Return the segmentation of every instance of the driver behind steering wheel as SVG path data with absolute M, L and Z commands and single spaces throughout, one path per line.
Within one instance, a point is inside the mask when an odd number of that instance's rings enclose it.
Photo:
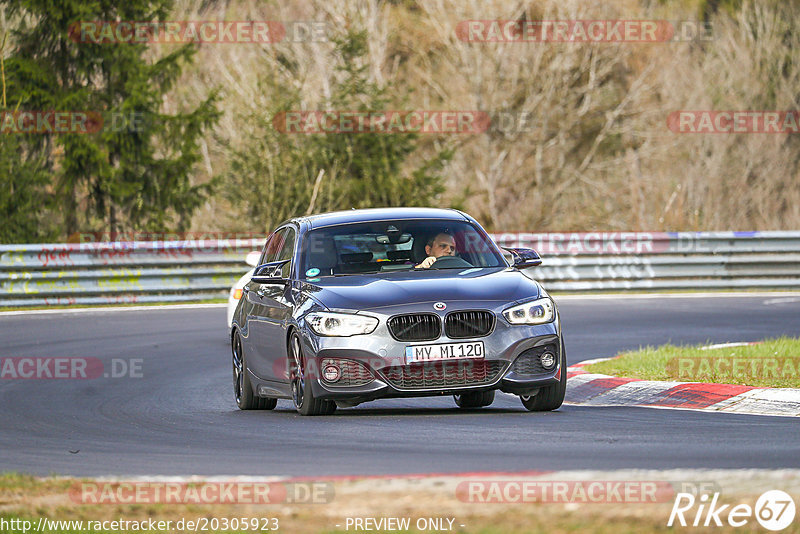
M 455 256 L 455 240 L 453 236 L 445 232 L 441 232 L 428 239 L 425 250 L 428 257 L 414 268 L 430 268 L 433 263 L 439 258 L 445 256 Z

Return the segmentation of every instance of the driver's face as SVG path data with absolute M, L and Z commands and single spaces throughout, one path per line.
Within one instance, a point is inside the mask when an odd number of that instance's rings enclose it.
M 444 256 L 453 256 L 455 253 L 455 242 L 453 237 L 443 233 L 436 236 L 432 245 L 426 245 L 426 253 L 430 256 L 438 258 Z

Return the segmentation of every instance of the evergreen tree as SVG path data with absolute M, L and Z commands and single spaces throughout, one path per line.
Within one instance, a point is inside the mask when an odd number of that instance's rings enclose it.
M 155 61 L 147 60 L 148 44 L 126 42 L 114 43 L 84 39 L 76 32 L 76 25 L 83 21 L 162 21 L 168 18 L 172 0 L 5 0 L 8 16 L 17 22 L 12 34 L 15 48 L 5 65 L 10 101 L 19 101 L 23 110 L 99 111 L 103 118 L 103 127 L 97 133 L 79 134 L 25 135 L 18 141 L 53 167 L 53 189 L 59 202 L 65 236 L 80 230 L 100 228 L 107 231 L 164 231 L 185 229 L 193 212 L 200 206 L 211 191 L 211 184 L 192 185 L 190 177 L 200 157 L 198 142 L 206 130 L 217 120 L 216 95 L 212 94 L 194 109 L 184 113 L 161 114 L 163 98 L 173 87 L 184 65 L 192 60 L 195 49 L 193 43 L 179 46 Z
M 300 95 L 290 84 L 281 84 L 272 73 L 264 73 L 263 92 L 271 96 L 272 108 L 255 110 L 240 118 L 244 129 L 255 132 L 241 148 L 228 147 L 232 155 L 230 170 L 225 176 L 227 197 L 240 213 L 266 231 L 287 218 L 299 215 L 342 209 L 395 206 L 430 206 L 443 190 L 440 172 L 453 153 L 446 148 L 416 165 L 408 165 L 411 158 L 418 157 L 419 136 L 414 133 L 376 133 L 288 134 L 279 131 L 271 119 L 282 112 L 300 110 L 302 106 Z M 337 40 L 333 57 L 337 58 L 342 79 L 333 85 L 329 109 L 340 111 L 383 111 L 391 109 L 387 90 L 369 81 L 363 59 L 367 56 L 366 35 L 362 32 L 351 32 Z
M 53 216 L 53 196 L 48 190 L 50 173 L 44 158 L 28 151 L 17 136 L 0 134 L 0 222 L 0 243 L 22 243 L 34 241 L 53 241 L 58 235 L 58 223 Z M 0 106 L 0 112 L 8 111 Z

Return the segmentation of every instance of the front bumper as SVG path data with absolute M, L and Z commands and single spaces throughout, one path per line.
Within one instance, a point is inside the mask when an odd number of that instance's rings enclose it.
M 372 334 L 347 337 L 321 337 L 309 332 L 304 338 L 304 351 L 316 363 L 317 372 L 307 373 L 307 387 L 311 387 L 315 397 L 352 404 L 383 398 L 414 397 L 461 394 L 489 390 L 498 390 L 519 395 L 532 395 L 541 387 L 559 383 L 565 362 L 562 353 L 561 335 L 558 317 L 553 322 L 542 325 L 510 325 L 497 312 L 495 329 L 487 336 L 465 339 L 452 339 L 443 334 L 439 339 L 422 342 L 401 342 L 394 339 L 388 331 L 386 316 L 380 317 L 379 327 Z M 405 348 L 410 345 L 465 342 L 483 341 L 485 355 L 483 359 L 443 361 L 405 364 Z M 358 369 L 357 376 L 359 380 L 340 380 L 337 384 L 326 380 L 322 371 L 327 362 L 343 360 L 347 369 Z M 538 357 L 546 350 L 555 352 L 557 365 L 548 371 L 537 365 Z

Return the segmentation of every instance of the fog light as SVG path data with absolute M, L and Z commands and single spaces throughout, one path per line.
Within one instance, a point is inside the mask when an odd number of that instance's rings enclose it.
M 327 365 L 323 368 L 323 377 L 325 381 L 330 382 L 336 382 L 341 378 L 341 373 L 339 367 L 335 365 L 331 364 Z
M 551 370 L 556 364 L 556 359 L 555 355 L 551 352 L 547 351 L 542 354 L 540 358 L 541 363 L 543 368 L 547 370 Z

